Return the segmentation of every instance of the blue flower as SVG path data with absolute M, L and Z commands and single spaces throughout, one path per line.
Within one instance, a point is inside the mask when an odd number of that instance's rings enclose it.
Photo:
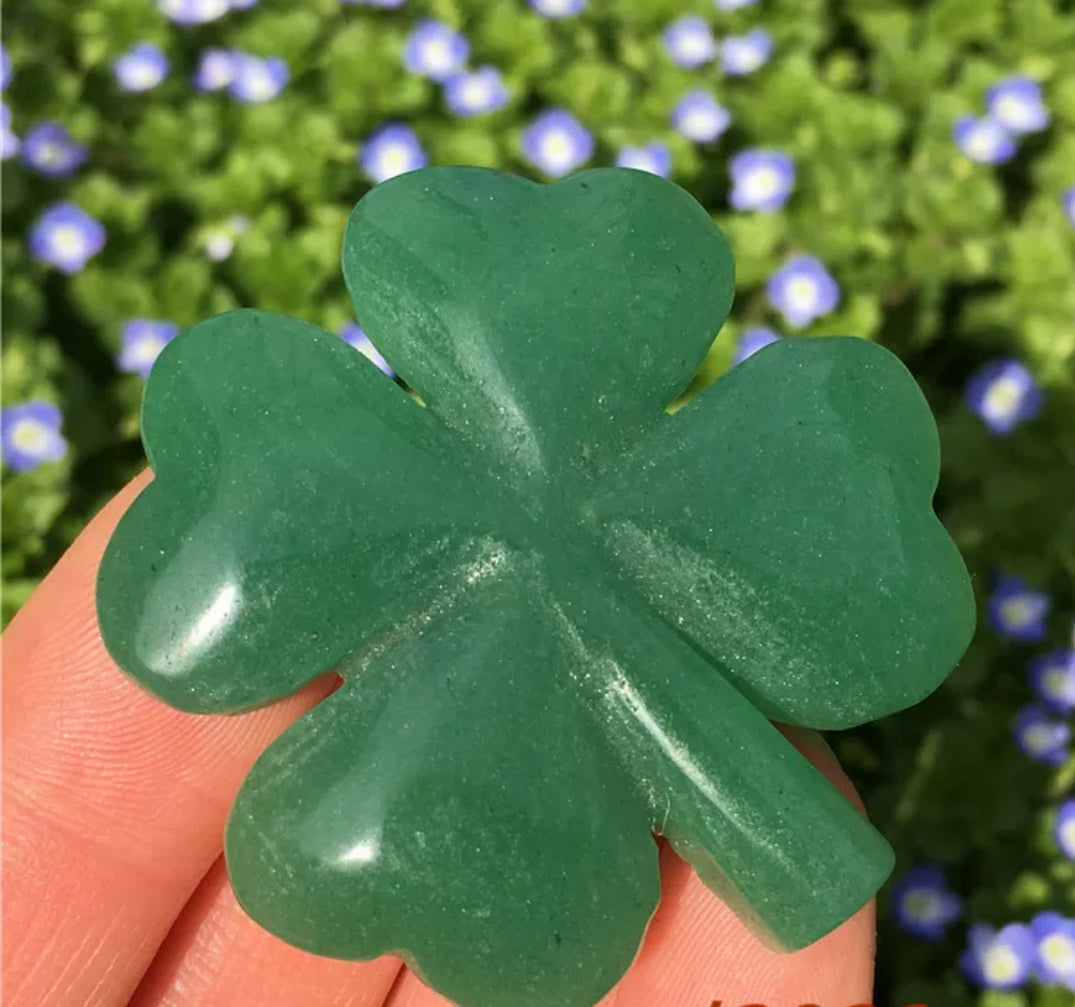
M 672 23 L 664 32 L 662 37 L 664 46 L 671 60 L 681 67 L 694 68 L 702 65 L 713 59 L 716 49 L 716 45 L 709 26 L 703 18 L 695 15 L 687 15 Z
M 1071 860 L 1075 860 L 1075 798 L 1068 798 L 1057 807 L 1053 831 L 1053 835 L 1059 849 Z
M 10 128 L 11 120 L 10 110 L 6 104 L 0 102 L 0 160 L 5 160 L 16 155 L 20 148 L 20 140 Z
M 57 177 L 69 175 L 84 163 L 87 157 L 86 148 L 71 138 L 62 124 L 54 122 L 42 122 L 23 137 L 21 151 L 22 160 L 43 175 Z
M 510 96 L 499 71 L 493 66 L 482 66 L 471 72 L 456 75 L 448 79 L 444 86 L 444 94 L 447 105 L 454 114 L 465 117 L 469 117 L 498 110 L 508 102 Z
M 782 313 L 787 323 L 796 328 L 804 327 L 816 319 L 832 311 L 840 300 L 840 287 L 818 258 L 802 254 L 794 256 L 769 278 L 766 290 L 770 303 Z
M 769 32 L 762 28 L 757 28 L 741 36 L 730 36 L 721 43 L 721 61 L 724 72 L 730 76 L 747 75 L 757 70 L 767 62 L 772 52 L 772 40 Z
M 415 133 L 406 125 L 391 123 L 378 128 L 362 145 L 359 162 L 363 171 L 378 183 L 403 173 L 424 167 L 429 161 Z
M 403 6 L 406 0 L 340 0 L 341 3 L 352 4 L 358 4 L 386 9 L 397 9 Z
M 1031 686 L 1046 705 L 1063 713 L 1075 713 L 1075 649 L 1060 649 L 1050 653 L 1041 655 L 1030 662 L 1028 667 Z
M 1048 984 L 1058 984 L 1070 990 L 1075 990 L 1075 920 L 1065 918 L 1056 912 L 1041 912 L 1030 921 L 1030 929 L 1037 943 L 1036 975 L 1040 982 Z
M 1000 634 L 1022 642 L 1038 642 L 1045 638 L 1047 631 L 1045 621 L 1052 605 L 1048 594 L 1031 589 L 1024 580 L 1016 576 L 1003 574 L 998 577 L 987 604 L 987 616 L 994 629 Z
M 996 434 L 1005 435 L 1011 432 L 1019 425 L 1037 416 L 1043 405 L 1043 395 L 1033 376 L 1025 365 L 1015 359 L 1001 359 L 984 365 L 972 374 L 966 386 L 965 397 L 970 409 Z
M 763 326 L 753 326 L 744 330 L 740 336 L 737 347 L 732 359 L 732 366 L 735 366 L 756 353 L 764 347 L 778 341 L 782 338 L 770 328 Z
M 632 168 L 667 178 L 670 173 L 672 160 L 671 151 L 665 144 L 658 142 L 653 142 L 640 146 L 628 146 L 621 148 L 617 155 L 615 163 L 618 167 Z
M 1062 194 L 1062 204 L 1066 217 L 1073 227 L 1075 227 L 1075 184 Z
M 143 378 L 148 376 L 153 364 L 166 344 L 172 340 L 179 332 L 179 326 L 169 321 L 140 318 L 127 321 L 121 333 L 121 349 L 116 361 L 121 371 L 139 374 Z
M 51 206 L 42 213 L 31 230 L 28 241 L 28 245 L 31 256 L 39 261 L 52 265 L 68 275 L 79 272 L 89 259 L 101 251 L 105 243 L 105 231 L 101 224 L 78 207 L 68 202 L 61 202 Z
M 348 322 L 340 329 L 339 334 L 344 341 L 359 351 L 389 377 L 394 377 L 395 373 L 385 359 L 375 347 L 358 324 L 353 322 Z
M 894 886 L 892 898 L 892 909 L 899 928 L 912 935 L 927 941 L 936 941 L 944 937 L 946 928 L 963 913 L 963 901 L 949 890 L 944 873 L 940 868 L 932 865 L 923 865 L 909 870 Z
M 1049 124 L 1049 110 L 1043 105 L 1040 85 L 1033 78 L 1017 75 L 1005 79 L 990 87 L 986 93 L 986 105 L 990 117 L 1012 133 L 1018 135 L 1042 130 Z
M 990 117 L 978 118 L 967 115 L 959 118 L 953 125 L 953 138 L 960 150 L 971 160 L 979 163 L 998 164 L 1010 160 L 1016 152 L 1016 144 L 1009 131 L 1000 123 Z
M 407 39 L 403 54 L 404 66 L 413 73 L 425 76 L 442 83 L 462 71 L 466 64 L 469 53 L 469 44 L 463 35 L 442 22 L 425 18 L 418 22 Z
M 33 400 L 3 409 L 0 413 L 0 441 L 4 463 L 14 471 L 27 471 L 44 462 L 60 460 L 67 452 L 67 442 L 60 433 L 62 418 L 59 408 L 54 404 L 40 400 Z
M 230 5 L 231 9 L 236 10 L 249 9 L 256 5 L 260 0 L 230 0 Z
M 242 55 L 234 51 L 216 48 L 210 48 L 203 51 L 193 78 L 194 87 L 203 92 L 221 90 L 230 86 L 235 79 L 238 59 Z
M 796 173 L 794 163 L 788 155 L 778 151 L 762 149 L 747 149 L 731 157 L 730 167 L 733 185 L 729 200 L 734 209 L 767 212 L 779 210 L 786 202 L 795 184 Z
M 229 92 L 237 99 L 245 103 L 253 104 L 266 102 L 278 96 L 289 79 L 289 70 L 285 60 L 278 58 L 270 58 L 264 59 L 243 53 L 235 53 L 234 78 L 229 86 Z
M 727 110 L 717 102 L 712 94 L 704 90 L 693 90 L 684 95 L 677 103 L 671 114 L 671 122 L 675 129 L 690 140 L 701 143 L 710 142 L 717 139 L 730 125 L 731 117 Z
M 590 159 L 594 150 L 593 136 L 569 113 L 560 109 L 549 109 L 539 114 L 522 134 L 522 152 L 527 162 L 553 177 L 560 177 L 570 172 Z
M 1023 707 L 1018 711 L 1013 723 L 1013 735 L 1017 746 L 1023 753 L 1036 761 L 1049 765 L 1059 765 L 1065 762 L 1068 754 L 1067 747 L 1071 739 L 1071 728 L 1066 722 L 1056 719 L 1042 705 L 1030 704 Z
M 529 4 L 533 10 L 547 18 L 558 19 L 576 15 L 583 11 L 586 6 L 586 0 L 528 0 Z
M 175 23 L 183 25 L 193 25 L 204 24 L 218 19 L 228 12 L 231 5 L 228 0 L 157 0 L 157 6 L 164 16 Z
M 144 42 L 136 45 L 114 62 L 113 69 L 117 82 L 122 90 L 130 92 L 143 92 L 155 87 L 165 78 L 170 64 L 161 49 L 152 43 Z
M 9 55 L 5 46 L 0 43 L 0 90 L 4 90 L 10 82 L 12 75 L 12 68 Z
M 714 0 L 716 8 L 723 10 L 734 10 L 748 7 L 756 4 L 759 0 Z
M 971 980 L 981 987 L 999 990 L 1012 990 L 1021 987 L 1030 977 L 1036 958 L 1036 943 L 1030 929 L 1022 924 L 1012 923 L 997 931 L 983 924 L 974 924 L 968 930 L 968 948 L 960 958 L 960 965 Z

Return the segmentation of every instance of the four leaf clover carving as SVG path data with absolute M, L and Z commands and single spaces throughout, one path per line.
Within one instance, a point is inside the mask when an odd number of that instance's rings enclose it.
M 353 211 L 342 259 L 359 322 L 420 402 L 335 336 L 305 322 L 261 311 L 233 311 L 188 328 L 161 353 L 144 393 L 143 436 L 155 477 L 120 522 L 101 565 L 97 597 L 102 636 L 119 666 L 167 703 L 194 713 L 240 711 L 271 702 L 332 669 L 345 683 L 267 749 L 245 780 L 229 820 L 224 849 L 238 900 L 265 927 L 298 947 L 345 959 L 398 953 L 436 989 L 466 1007 L 587 1007 L 629 967 L 658 899 L 657 832 L 771 945 L 794 950 L 826 934 L 871 898 L 892 867 L 888 844 L 770 722 L 826 729 L 850 727 L 912 705 L 934 689 L 962 654 L 975 623 L 963 561 L 930 508 L 939 468 L 936 428 L 915 381 L 889 351 L 852 337 L 787 339 L 758 352 L 672 415 L 665 408 L 687 385 L 732 305 L 734 268 L 726 242 L 705 211 L 679 187 L 626 168 L 586 171 L 547 186 L 479 168 L 426 168 L 376 186 Z

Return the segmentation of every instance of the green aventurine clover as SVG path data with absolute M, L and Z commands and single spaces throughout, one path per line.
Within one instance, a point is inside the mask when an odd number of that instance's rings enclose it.
M 893 863 L 888 844 L 769 721 L 827 729 L 853 726 L 914 704 L 936 688 L 967 646 L 975 614 L 961 557 L 930 508 L 938 473 L 938 436 L 920 390 L 887 350 L 852 337 L 789 339 L 763 349 L 672 416 L 665 408 L 687 385 L 732 305 L 734 268 L 726 242 L 703 209 L 673 183 L 625 168 L 587 171 L 548 186 L 483 169 L 432 167 L 380 184 L 356 206 L 342 257 L 359 322 L 425 407 L 339 338 L 304 322 L 260 311 L 234 311 L 193 326 L 165 348 L 146 387 L 142 431 L 155 478 L 119 524 L 101 565 L 98 602 L 102 636 L 118 664 L 163 700 L 187 712 L 233 712 L 272 702 L 332 668 L 345 684 L 264 752 L 241 788 L 226 831 L 226 859 L 238 900 L 262 926 L 299 947 L 346 960 L 398 953 L 431 985 L 465 1007 L 587 1007 L 628 969 L 658 900 L 657 832 L 772 946 L 795 950 L 828 933 L 873 896 Z

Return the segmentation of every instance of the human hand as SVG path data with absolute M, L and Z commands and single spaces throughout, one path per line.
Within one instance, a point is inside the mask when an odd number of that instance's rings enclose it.
M 284 729 L 332 690 L 336 681 L 328 675 L 291 697 L 246 716 L 193 716 L 169 708 L 138 688 L 108 657 L 97 630 L 93 588 L 102 551 L 120 516 L 151 476 L 147 472 L 125 488 L 91 523 L 17 616 L 4 637 L 3 777 L 3 983 L 8 1007 L 216 1007 L 442 1007 L 448 1002 L 425 987 L 393 957 L 355 964 L 322 958 L 291 948 L 263 930 L 243 913 L 230 890 L 222 856 L 224 821 L 240 783 L 257 757 Z M 701 884 L 690 867 L 660 840 L 662 898 L 635 963 L 599 1007 L 709 1007 L 712 1002 L 786 1007 L 810 1003 L 839 1007 L 868 1002 L 872 993 L 874 922 L 873 902 L 828 936 L 798 953 L 783 955 L 767 949 Z M 815 733 L 785 727 L 789 739 L 856 805 L 853 787 Z

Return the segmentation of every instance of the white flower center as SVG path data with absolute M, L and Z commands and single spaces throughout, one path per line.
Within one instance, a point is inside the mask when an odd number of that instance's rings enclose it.
M 1065 668 L 1057 666 L 1049 669 L 1042 678 L 1042 687 L 1047 694 L 1061 700 L 1068 701 L 1075 697 L 1075 680 Z
M 410 149 L 400 144 L 390 144 L 383 147 L 379 153 L 376 162 L 377 174 L 383 181 L 409 170 L 411 162 Z
M 729 47 L 728 55 L 729 61 L 735 69 L 750 71 L 757 70 L 763 63 L 763 54 L 759 46 L 748 43 L 741 43 Z
M 164 342 L 157 336 L 147 336 L 137 341 L 129 350 L 129 358 L 132 363 L 140 365 L 151 365 L 159 355 L 164 346 Z
M 997 137 L 994 131 L 987 126 L 979 125 L 967 137 L 965 143 L 965 149 L 969 157 L 975 160 L 983 161 L 992 158 L 997 148 Z
M 675 43 L 675 47 L 680 58 L 695 61 L 703 61 L 709 59 L 712 53 L 711 41 L 704 34 L 696 32 L 680 33 Z
M 1071 938 L 1061 934 L 1051 934 L 1039 943 L 1039 953 L 1044 961 L 1057 973 L 1066 974 L 1075 973 L 1075 942 Z
M 429 70 L 441 72 L 453 69 L 454 61 L 449 46 L 446 40 L 442 38 L 435 38 L 425 42 L 422 47 L 423 62 Z
M 491 89 L 487 82 L 478 78 L 469 78 L 463 84 L 460 94 L 461 104 L 466 107 L 471 108 L 481 107 L 488 103 Z
M 1050 753 L 1055 746 L 1055 734 L 1051 726 L 1046 724 L 1035 724 L 1025 729 L 1023 735 L 1024 744 L 1031 753 L 1041 755 Z
M 204 23 L 221 17 L 228 11 L 229 5 L 228 0 L 201 0 L 195 6 L 195 20 Z M 180 16 L 184 11 L 185 5 L 182 0 L 165 0 L 165 13 L 175 16 Z
M 1025 100 L 1012 94 L 1006 94 L 999 98 L 995 105 L 995 114 L 1001 121 L 1014 126 L 1028 125 L 1033 119 L 1033 110 Z
M 982 959 L 982 970 L 986 978 L 992 983 L 1001 983 L 1010 982 L 1018 976 L 1020 967 L 1019 960 L 1013 951 L 1005 945 L 994 945 L 985 952 Z
M 999 609 L 1003 622 L 1013 628 L 1020 628 L 1025 626 L 1033 620 L 1035 615 L 1034 609 L 1026 599 L 1020 598 L 1015 598 L 1003 602 Z
M 712 110 L 697 108 L 689 111 L 683 120 L 684 131 L 690 136 L 698 138 L 707 138 L 716 132 L 716 120 Z
M 992 384 L 984 397 L 983 406 L 988 415 L 993 418 L 1004 418 L 1012 414 L 1018 407 L 1023 394 L 1023 385 L 1013 377 L 1002 377 Z
M 204 85 L 209 88 L 216 89 L 228 86 L 234 78 L 234 69 L 226 59 L 213 59 L 206 62 L 203 75 Z
M 55 252 L 59 255 L 66 257 L 76 257 L 82 255 L 86 247 L 85 237 L 80 229 L 72 225 L 60 225 L 53 230 L 51 237 L 51 243 Z
M 365 341 L 364 342 L 352 344 L 369 360 L 379 367 L 382 362 L 382 358 L 371 342 Z
M 652 173 L 657 173 L 654 160 L 648 153 L 641 151 L 636 151 L 623 156 L 620 162 L 621 166 L 638 170 L 646 171 Z
M 903 908 L 906 915 L 922 923 L 929 923 L 938 919 L 941 914 L 941 901 L 936 892 L 921 889 L 909 891 L 903 898 Z
M 746 174 L 742 184 L 745 196 L 750 202 L 763 202 L 776 194 L 780 186 L 780 177 L 776 170 L 769 166 L 763 166 L 755 169 Z
M 543 0 L 540 4 L 541 12 L 549 16 L 564 16 L 571 12 L 571 0 Z
M 276 89 L 276 84 L 266 68 L 259 66 L 247 71 L 244 82 L 244 88 L 249 98 L 254 101 L 263 101 L 272 98 Z
M 556 168 L 566 167 L 571 163 L 573 151 L 569 137 L 563 131 L 555 130 L 547 133 L 542 137 L 540 146 L 543 157 L 548 164 Z
M 47 142 L 39 148 L 38 157 L 39 162 L 45 165 L 53 165 L 61 162 L 63 158 L 63 150 L 59 145 L 53 142 Z
M 125 74 L 127 86 L 134 89 L 147 89 L 154 86 L 160 79 L 159 70 L 157 66 L 144 59 L 139 59 L 128 62 L 125 69 Z
M 51 432 L 39 421 L 31 419 L 24 419 L 17 422 L 13 432 L 12 439 L 15 445 L 24 452 L 31 454 L 36 454 L 42 451 L 48 442 Z
M 787 300 L 793 308 L 802 311 L 812 310 L 816 304 L 818 295 L 817 283 L 812 278 L 800 276 L 790 280 L 787 286 Z

